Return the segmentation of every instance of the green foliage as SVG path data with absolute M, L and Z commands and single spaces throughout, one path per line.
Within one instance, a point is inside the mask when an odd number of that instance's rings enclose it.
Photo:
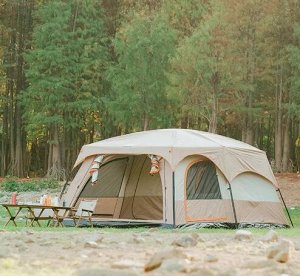
M 288 50 L 289 56 L 289 60 L 291 64 L 292 68 L 291 85 L 291 96 L 293 100 L 290 102 L 289 107 L 289 111 L 291 116 L 299 116 L 300 114 L 299 108 L 300 106 L 300 92 L 299 94 L 300 88 L 300 45 L 295 44 L 293 45 L 289 45 Z M 300 38 L 300 25 L 296 24 L 294 31 L 294 35 L 295 37 L 299 42 Z
M 227 50 L 228 44 L 225 30 L 226 24 L 222 19 L 222 5 L 218 5 L 207 13 L 201 24 L 194 28 L 193 33 L 182 41 L 180 47 L 177 48 L 177 53 L 172 63 L 173 67 L 172 86 L 170 89 L 174 93 L 181 99 L 182 113 L 191 117 L 202 117 L 211 124 L 213 116 L 218 116 L 218 102 L 222 96 L 228 85 L 228 60 L 226 60 Z
M 34 133 L 42 128 L 47 128 L 54 125 L 62 126 L 66 129 L 77 129 L 84 126 L 87 112 L 99 109 L 100 99 L 103 83 L 103 72 L 108 59 L 108 40 L 106 36 L 103 19 L 103 15 L 100 1 L 64 1 L 54 0 L 41 5 L 35 15 L 40 24 L 35 27 L 33 34 L 33 48 L 25 57 L 30 66 L 27 71 L 27 75 L 30 85 L 23 97 L 23 103 L 26 111 L 25 115 L 28 121 L 27 128 L 30 133 Z
M 16 178 L 12 177 L 8 177 L 4 179 L 4 180 L 0 185 L 0 190 L 8 192 L 18 192 L 37 191 L 50 190 L 59 189 L 60 187 L 59 182 L 53 179 L 49 179 L 45 178 L 45 179 L 24 180 L 20 180 Z
M 123 27 L 114 42 L 115 50 L 118 57 L 118 61 L 110 66 L 108 73 L 108 80 L 111 82 L 113 93 L 111 98 L 106 99 L 106 103 L 110 111 L 114 116 L 119 124 L 126 129 L 147 129 L 149 124 L 150 128 L 157 128 L 167 126 L 170 120 L 170 102 L 167 96 L 166 89 L 168 83 L 168 79 L 166 73 L 169 67 L 169 62 L 175 51 L 175 32 L 166 26 L 165 22 L 160 21 L 159 18 L 152 19 L 137 16 L 130 24 Z
M 161 11 L 161 15 L 172 28 L 179 32 L 179 38 L 181 39 L 192 34 L 195 29 L 199 27 L 203 21 L 204 16 L 210 8 L 210 4 L 209 1 L 190 0 L 186 1 L 178 0 L 171 0 L 167 1 L 163 1 Z
M 68 172 L 82 144 L 132 131 L 151 128 L 174 127 L 193 128 L 212 131 L 211 125 L 215 125 L 218 133 L 237 138 L 262 147 L 265 143 L 269 158 L 273 158 L 274 141 L 284 136 L 282 132 L 286 125 L 291 127 L 289 144 L 293 144 L 299 133 L 300 77 L 300 1 L 274 0 L 251 0 L 247 1 L 229 0 L 170 0 L 166 1 L 132 0 L 123 1 L 73 0 L 13 1 L 5 0 L 0 7 L 0 26 L 2 38 L 0 45 L 0 141 L 4 150 L 1 156 L 1 174 L 5 175 L 14 169 L 16 155 L 23 156 L 15 144 L 21 136 L 25 161 L 31 159 L 29 171 L 36 171 L 61 165 Z M 17 121 L 26 132 L 17 135 L 16 118 L 26 119 Z M 287 155 L 286 160 L 295 159 L 293 150 L 283 150 Z M 283 143 L 279 141 L 275 148 L 284 148 Z M 26 79 L 22 74 L 25 69 Z M 19 108 L 20 99 L 23 105 Z

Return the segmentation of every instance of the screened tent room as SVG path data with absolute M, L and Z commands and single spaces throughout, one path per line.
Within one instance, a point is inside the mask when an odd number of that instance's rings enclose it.
M 177 210 L 176 223 L 181 224 L 197 222 L 235 223 L 237 221 L 240 223 L 248 223 L 285 224 L 287 223 L 279 197 L 273 184 L 262 176 L 252 172 L 247 172 L 239 174 L 230 184 L 219 168 L 211 161 L 202 156 L 192 156 L 185 158 L 179 165 L 175 173 L 176 188 Z
M 151 176 L 149 173 L 151 166 L 151 162 L 148 156 L 144 155 L 137 156 L 117 157 L 112 160 L 105 163 L 99 168 L 97 181 L 93 184 L 91 182 L 91 175 L 82 188 L 74 206 L 79 206 L 81 200 L 97 199 L 97 204 L 93 216 L 97 218 L 131 219 L 136 220 L 163 220 L 163 207 L 162 185 L 159 173 Z

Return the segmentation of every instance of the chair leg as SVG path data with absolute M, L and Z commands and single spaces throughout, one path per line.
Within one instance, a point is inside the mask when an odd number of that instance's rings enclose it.
M 93 224 L 91 219 L 91 215 L 90 214 L 88 218 L 90 223 L 91 228 L 93 228 Z
M 83 217 L 80 216 L 77 221 L 76 226 L 77 227 L 81 226 L 80 225 L 81 219 Z

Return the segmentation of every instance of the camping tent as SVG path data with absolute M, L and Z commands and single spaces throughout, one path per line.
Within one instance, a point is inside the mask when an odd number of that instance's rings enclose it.
M 83 146 L 74 167 L 81 165 L 76 175 L 62 198 L 70 206 L 78 206 L 81 200 L 97 199 L 97 205 L 93 215 L 94 221 L 112 221 L 145 222 L 169 224 L 174 226 L 205 222 L 224 223 L 257 223 L 286 225 L 287 222 L 278 193 L 279 189 L 265 153 L 257 148 L 236 140 L 215 134 L 200 131 L 185 129 L 160 129 L 133 133 L 104 140 Z M 101 156 L 101 163 L 97 169 L 98 179 L 92 183 L 91 170 L 95 160 Z M 153 155 L 159 163 L 159 173 L 152 175 L 148 174 L 151 169 Z

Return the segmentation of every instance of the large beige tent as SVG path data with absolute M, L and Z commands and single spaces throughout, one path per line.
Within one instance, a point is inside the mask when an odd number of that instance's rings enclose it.
M 97 205 L 93 217 L 94 221 L 109 221 L 142 222 L 166 224 L 174 226 L 206 222 L 227 223 L 257 223 L 286 225 L 287 222 L 279 196 L 277 183 L 267 159 L 265 152 L 242 142 L 222 136 L 200 131 L 184 129 L 162 129 L 139 132 L 112 138 L 83 146 L 75 165 L 80 167 L 76 175 L 68 188 L 61 197 L 68 206 L 78 206 L 81 200 L 92 199 L 97 199 Z M 101 162 L 97 173 L 97 180 L 92 182 L 91 169 L 100 155 Z M 149 175 L 153 163 L 153 155 L 159 165 L 159 174 Z

